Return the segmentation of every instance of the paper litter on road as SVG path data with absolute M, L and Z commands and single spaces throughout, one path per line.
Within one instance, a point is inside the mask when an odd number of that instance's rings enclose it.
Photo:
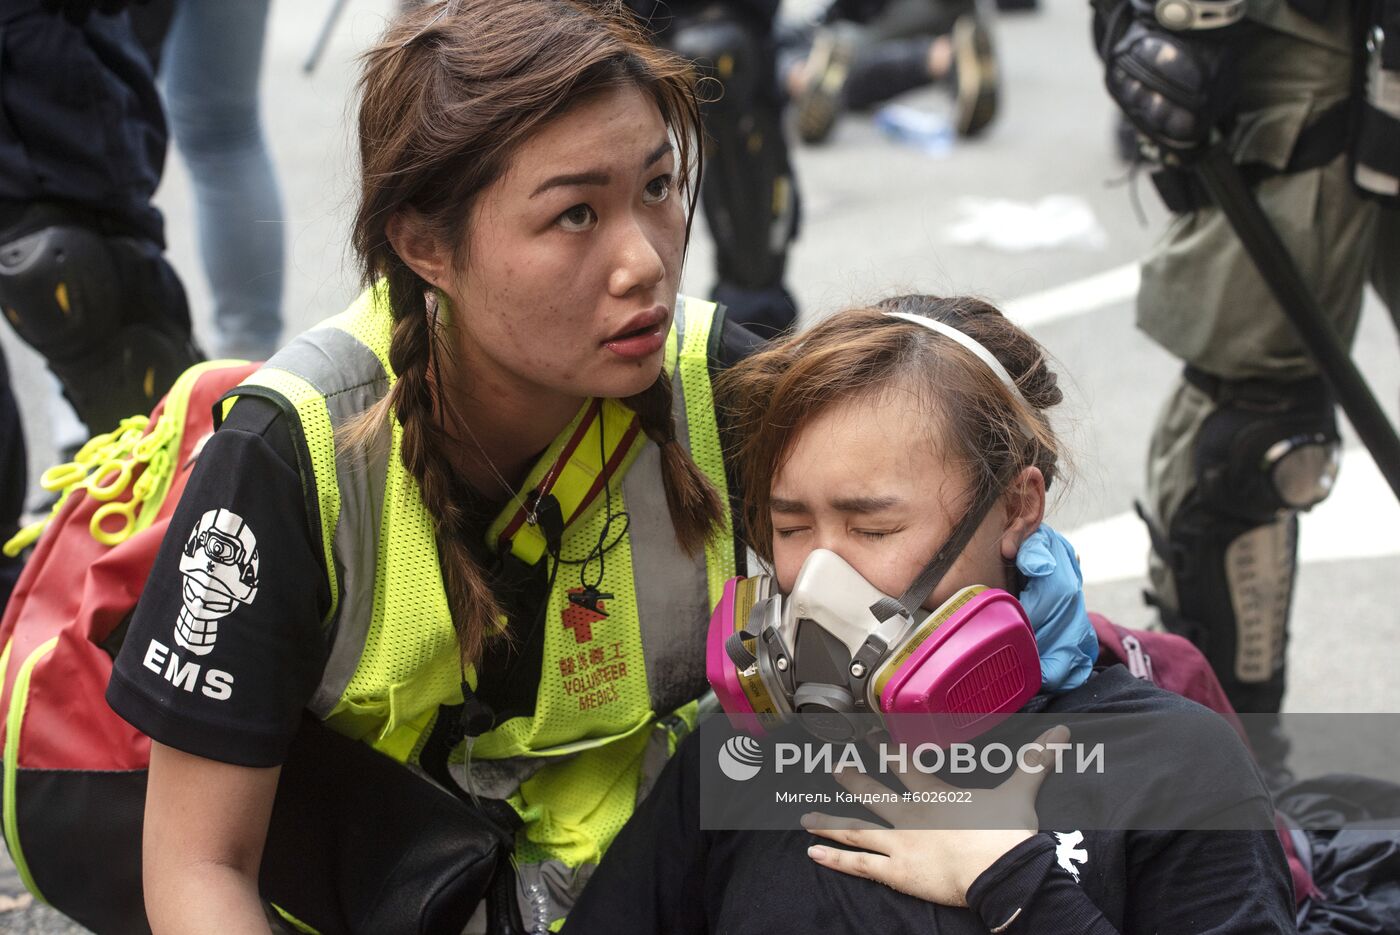
M 1052 194 L 1030 203 L 1001 199 L 969 197 L 960 198 L 954 205 L 962 218 L 943 229 L 944 242 L 964 246 L 979 245 L 1006 252 L 1020 253 L 1032 250 L 1070 247 L 1089 250 L 1103 250 L 1107 245 L 1107 235 L 1087 202 L 1076 196 Z

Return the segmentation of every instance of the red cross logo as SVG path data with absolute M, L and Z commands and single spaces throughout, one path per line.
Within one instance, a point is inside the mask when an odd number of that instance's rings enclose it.
M 568 602 L 562 613 L 562 622 L 564 627 L 572 631 L 577 644 L 589 642 L 593 638 L 592 625 L 608 617 L 603 600 L 612 598 L 613 594 L 601 593 L 593 589 L 585 589 L 580 587 L 568 590 Z

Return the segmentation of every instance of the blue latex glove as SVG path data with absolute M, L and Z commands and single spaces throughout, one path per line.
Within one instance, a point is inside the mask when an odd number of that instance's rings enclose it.
M 1085 608 L 1082 573 L 1070 542 L 1043 523 L 1022 545 L 1016 557 L 1016 566 L 1028 581 L 1019 597 L 1032 627 L 1040 654 L 1043 691 L 1062 692 L 1075 688 L 1087 681 L 1098 654 L 1098 642 Z

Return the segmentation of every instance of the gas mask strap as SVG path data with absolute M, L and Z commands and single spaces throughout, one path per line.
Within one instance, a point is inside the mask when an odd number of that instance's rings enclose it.
M 898 601 L 886 596 L 869 607 L 872 613 L 881 623 L 901 614 L 916 617 L 920 608 L 934 590 L 966 546 L 996 502 L 1005 491 L 1016 469 L 1012 466 L 975 501 L 944 543 Z
M 754 635 L 745 629 L 734 632 L 725 640 L 725 650 L 730 659 L 741 672 L 746 671 L 757 663 L 757 656 L 744 645 L 747 641 L 756 639 Z

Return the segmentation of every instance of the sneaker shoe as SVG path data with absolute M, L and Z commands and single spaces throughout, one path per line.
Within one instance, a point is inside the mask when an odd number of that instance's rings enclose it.
M 809 144 L 820 144 L 828 138 L 844 106 L 844 89 L 848 75 L 853 46 L 851 40 L 833 29 L 821 29 L 816 33 L 805 67 L 804 86 L 794 100 L 798 133 L 801 140 Z
M 952 87 L 955 103 L 955 126 L 959 136 L 972 137 L 980 133 L 994 118 L 997 110 L 999 86 L 998 71 L 990 31 L 975 15 L 967 14 L 955 21 L 952 33 L 953 58 L 951 70 Z

